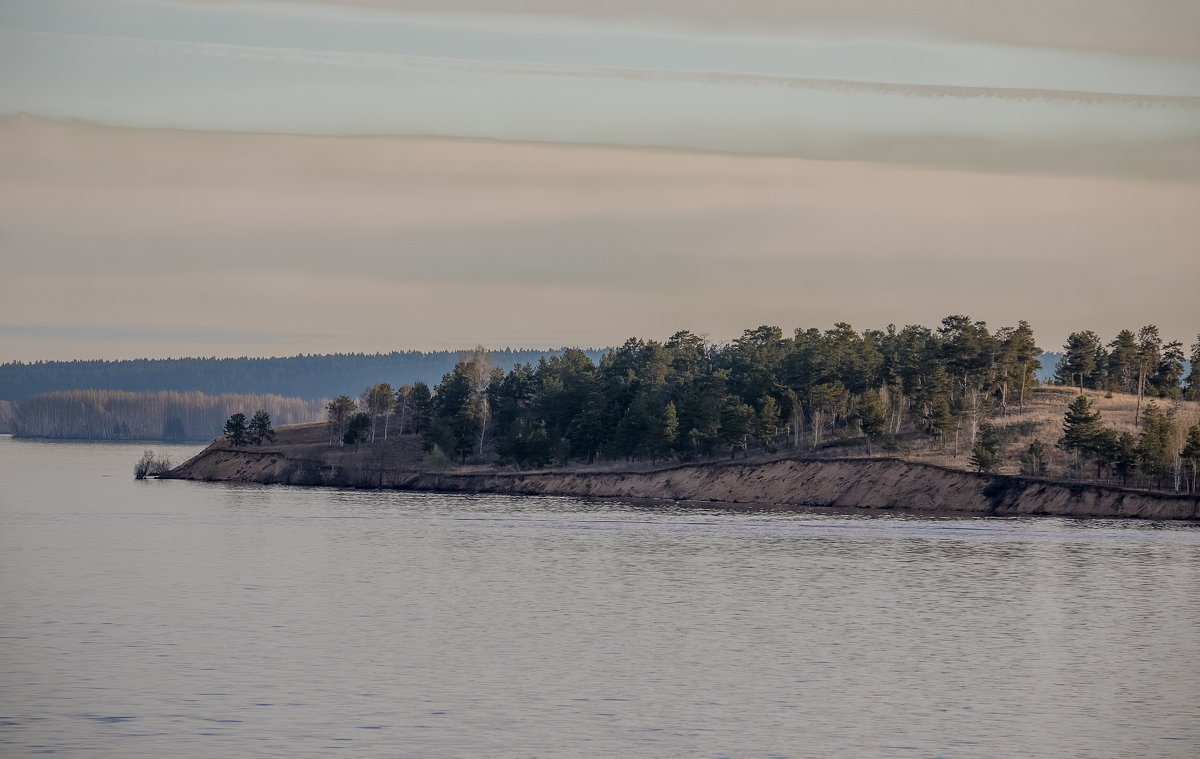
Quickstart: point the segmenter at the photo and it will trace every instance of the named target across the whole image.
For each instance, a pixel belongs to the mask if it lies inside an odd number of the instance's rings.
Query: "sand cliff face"
[[[183,479],[313,485],[397,488],[401,489],[622,498],[949,512],[980,515],[1051,515],[1075,517],[1128,517],[1154,519],[1200,519],[1200,497],[1160,494],[1110,487],[1011,477],[993,477],[888,458],[850,458],[826,460],[785,459],[761,463],[706,463],[643,471],[570,470],[520,473],[493,471],[439,473],[372,465],[364,456],[304,458],[280,451],[244,449],[232,450],[215,445],[169,473],[171,478]]]

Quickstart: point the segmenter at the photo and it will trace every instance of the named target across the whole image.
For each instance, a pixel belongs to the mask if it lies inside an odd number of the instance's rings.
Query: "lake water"
[[[947,519],[703,508],[555,498],[416,494],[132,480],[143,445],[23,442],[0,436],[0,754],[94,757],[346,756],[385,757],[1197,757],[1200,749],[1200,527],[1191,524],[1047,519]],[[179,461],[197,448],[154,445]]]

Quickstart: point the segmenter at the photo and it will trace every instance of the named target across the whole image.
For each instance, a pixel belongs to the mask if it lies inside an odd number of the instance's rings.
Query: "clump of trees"
[[[827,448],[872,453],[924,440],[953,457],[966,456],[980,472],[999,472],[1011,440],[997,419],[1024,408],[1037,381],[1039,348],[1029,323],[994,329],[965,315],[951,315],[933,329],[918,325],[859,331],[842,322],[828,329],[802,328],[788,334],[778,327],[760,326],[721,346],[684,330],[661,342],[632,338],[594,361],[586,352],[570,349],[503,371],[482,346],[465,353],[436,386],[372,384],[356,398],[340,395],[326,405],[330,445],[374,444],[397,434],[420,434],[426,451],[440,462],[478,460],[525,468],[601,461],[681,461],[783,449],[812,452]],[[1085,419],[1076,437],[1090,440],[1082,449],[1066,444],[1081,466],[1099,461],[1101,476],[1149,472],[1150,463],[1129,465],[1123,447],[1142,445],[1133,435],[1102,441],[1115,452],[1097,456]],[[1043,476],[1049,471],[1049,450],[1036,439],[1011,455],[1028,475]],[[1191,390],[1193,379],[1145,369],[1143,385],[1156,393],[1174,376]],[[1090,381],[1087,367],[1078,372],[1068,360],[1058,368],[1062,376]]]
[[[236,447],[249,444],[260,445],[264,442],[275,441],[276,434],[272,426],[270,414],[264,410],[260,408],[248,422],[244,413],[240,412],[235,413],[226,421],[223,431],[223,435],[230,444]]]
[[[140,480],[150,477],[156,477],[166,473],[172,468],[172,463],[169,457],[165,455],[161,457],[156,456],[155,451],[146,449],[141,458],[135,465],[134,471],[135,479]]]
[[[688,460],[701,457],[746,455],[750,450],[816,449],[829,445],[860,444],[870,453],[880,446],[891,449],[902,434],[924,434],[958,453],[974,446],[980,425],[992,415],[1023,406],[1036,379],[1040,349],[1027,322],[993,331],[984,323],[960,315],[947,317],[936,330],[917,325],[859,332],[842,322],[827,330],[797,329],[790,335],[771,325],[749,330],[728,345],[715,345],[692,333],[681,331],[663,342],[632,338],[595,361],[583,351],[571,349],[502,371],[482,347],[466,353],[434,389],[420,382],[394,389],[382,384],[370,387],[357,401],[343,395],[327,404],[330,445],[347,444],[346,431],[357,412],[370,416],[370,441],[381,427],[386,437],[391,416],[400,432],[420,432],[427,451],[436,447],[459,461],[493,457],[503,464],[532,467],[576,461]]]
[[[1152,399],[1141,414],[1139,433],[1135,436],[1129,432],[1119,432],[1104,425],[1099,411],[1095,410],[1087,396],[1081,394],[1072,402],[1064,416],[1063,434],[1058,443],[1059,447],[1075,456],[1076,465],[1094,464],[1097,479],[1118,478],[1125,485],[1135,476],[1146,487],[1197,492],[1197,472],[1200,468],[1200,426],[1193,425],[1184,432],[1175,422],[1173,409],[1162,410]]]
[[[1071,333],[1064,347],[1064,353],[1055,370],[1055,381],[1059,384],[1073,386],[1082,391],[1086,389],[1133,394],[1138,397],[1137,421],[1140,421],[1141,402],[1147,396],[1172,399],[1200,400],[1200,334],[1190,349],[1190,371],[1186,368],[1183,342],[1178,341],[1164,342],[1156,325],[1146,325],[1136,332],[1126,329],[1119,331],[1113,340],[1106,344],[1092,331]]]

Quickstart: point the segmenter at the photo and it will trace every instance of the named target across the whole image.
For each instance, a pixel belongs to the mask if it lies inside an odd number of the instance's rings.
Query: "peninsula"
[[[1071,334],[1049,387],[1038,380],[1040,350],[1027,323],[995,330],[958,314],[945,318],[937,330],[916,326],[859,332],[842,322],[827,330],[798,329],[789,338],[779,327],[761,326],[722,346],[682,331],[662,343],[632,338],[595,361],[581,350],[572,349],[503,371],[482,347],[466,352],[437,386],[372,384],[356,400],[344,394],[326,404],[327,422],[281,428],[275,439],[265,410],[256,415],[259,433],[246,436],[244,413],[229,419],[224,438],[169,474],[173,477],[315,485],[658,499],[955,512],[1194,519],[1197,515],[1197,476],[1200,472],[1200,388],[1194,361],[1189,371],[1179,342],[1163,343],[1154,326],[1121,331],[1106,347],[1093,331]]]
[[[1087,483],[1075,483],[1008,475],[988,475],[890,457],[801,458],[773,456],[658,466],[580,466],[532,471],[516,471],[481,465],[438,471],[422,464],[419,438],[409,435],[389,440],[388,445],[329,447],[324,423],[277,428],[277,441],[260,447],[235,447],[220,438],[201,453],[162,476],[168,479],[525,495],[545,495],[805,507],[907,511],[996,516],[1049,515],[1072,517],[1173,519],[1200,519],[1200,498]]]

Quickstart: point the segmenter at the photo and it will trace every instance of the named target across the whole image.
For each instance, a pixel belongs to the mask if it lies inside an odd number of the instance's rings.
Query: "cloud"
[[[1200,184],[1082,176],[1008,175],[850,162],[413,138],[329,138],[116,129],[20,118],[0,120],[0,232],[6,256],[0,287],[0,360],[70,357],[85,350],[106,355],[267,353],[488,345],[612,344],[634,334],[662,338],[683,327],[724,339],[761,323],[823,327],[842,319],[861,327],[934,322],[946,313],[966,312],[1000,326],[1028,318],[1050,347],[1079,327],[1108,333],[1152,320],[1175,338],[1194,331],[1195,250],[1200,242]],[[248,337],[234,344],[220,336],[241,329]],[[90,325],[104,334],[79,333],[76,325]],[[121,346],[103,338],[131,335]],[[174,346],[156,335],[177,335]]]

